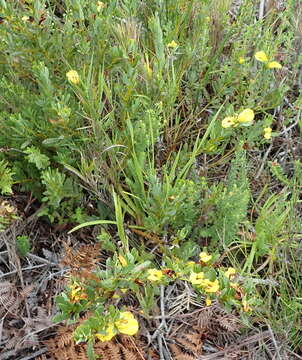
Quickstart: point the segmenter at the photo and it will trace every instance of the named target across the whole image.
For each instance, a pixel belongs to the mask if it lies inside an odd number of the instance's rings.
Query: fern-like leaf
[[[45,185],[46,189],[43,194],[44,194],[43,202],[48,202],[52,206],[56,208],[59,207],[61,201],[65,198],[75,198],[79,196],[79,190],[75,184],[70,178],[66,178],[66,175],[62,173],[57,169],[48,169],[42,172],[42,183]]]
[[[30,146],[32,147],[28,147],[24,152],[28,155],[26,157],[29,162],[35,164],[36,166],[39,170],[47,168],[49,165],[50,164],[49,159],[46,155],[42,154],[39,149],[33,146]]]
[[[12,193],[13,177],[14,173],[8,167],[8,163],[3,160],[1,160],[0,163],[0,192],[3,194],[10,194]]]

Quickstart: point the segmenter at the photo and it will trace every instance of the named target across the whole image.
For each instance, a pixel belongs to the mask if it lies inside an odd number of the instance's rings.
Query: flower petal
[[[236,270],[234,268],[230,267],[224,274],[228,279],[234,275],[236,274]]]
[[[189,281],[194,285],[201,285],[204,281],[204,273],[202,272],[198,273],[194,273],[194,272],[190,274],[190,276]]]
[[[212,300],[210,298],[206,297],[205,302],[206,306],[210,306],[212,304]]]
[[[211,260],[212,256],[212,255],[207,254],[206,252],[201,252],[199,255],[200,260],[205,263]]]
[[[224,128],[228,128],[234,125],[235,121],[235,117],[227,117],[223,119],[221,125]]]
[[[265,128],[264,127],[263,133],[264,131],[264,138],[268,140],[272,138],[271,137],[272,129],[269,127]]]
[[[261,62],[267,62],[268,60],[268,58],[265,52],[263,51],[260,51],[256,52],[254,56],[255,56],[256,60],[260,61]]]
[[[178,47],[178,45],[174,40],[172,41],[166,45],[168,46],[166,47],[174,48]]]
[[[139,326],[138,321],[134,318],[133,313],[125,311],[127,312],[122,312],[120,315],[120,319],[115,322],[115,325],[119,331],[120,332],[126,335],[133,335],[137,333],[139,328]]]
[[[208,279],[204,279],[201,285],[206,293],[214,293],[218,291],[219,289],[219,283],[217,279],[215,281],[211,281]]]
[[[147,278],[148,280],[153,281],[159,281],[163,276],[163,272],[160,270],[154,269],[150,269],[147,271],[149,276]]]
[[[254,111],[251,109],[244,109],[238,116],[238,122],[241,123],[251,123],[254,119]]]
[[[276,61],[271,61],[273,62],[269,62],[267,65],[268,68],[271,69],[281,69],[282,67],[282,65]]]
[[[99,333],[95,335],[100,341],[104,342],[109,341],[116,335],[116,331],[113,324],[109,324],[106,330],[106,333],[104,334]]]
[[[74,70],[70,70],[70,71],[66,73],[66,76],[69,82],[76,85],[77,84],[80,82],[80,78],[78,72]]]

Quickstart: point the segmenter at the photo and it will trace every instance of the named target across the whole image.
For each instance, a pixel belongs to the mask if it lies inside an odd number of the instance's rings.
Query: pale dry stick
[[[161,330],[161,328],[163,325],[162,321],[155,331],[151,337],[151,340],[153,340],[157,337]]]
[[[2,263],[8,268],[9,268],[9,264],[6,260],[6,259],[3,258],[2,255],[7,255],[8,257],[8,252],[7,250],[0,253],[0,259],[1,263]],[[2,270],[1,273],[3,273]]]
[[[143,355],[140,351],[132,337],[129,337],[131,342],[132,342],[132,344],[135,348],[137,352],[141,358],[142,360],[146,360],[145,359]]]
[[[171,315],[183,310],[184,308],[187,310],[189,310],[190,305],[195,305],[200,307],[200,303],[195,302],[194,299],[194,294],[191,290],[186,281],[185,283],[185,291],[181,294],[176,297],[175,296],[175,301],[176,305],[174,306],[173,310],[171,310],[169,315]]]
[[[0,356],[0,360],[6,360],[13,359],[13,356],[17,355],[16,354],[16,350],[14,349],[12,350],[6,351],[5,353],[1,353]]]
[[[165,310],[164,295],[165,297],[164,290],[165,290],[164,285],[161,285],[160,288],[160,307],[162,319],[161,318],[161,323],[159,327],[164,328],[166,332],[167,330],[167,324],[165,318]],[[159,349],[160,356],[160,360],[165,360],[163,348],[163,337],[161,333],[159,331],[157,338]],[[166,263],[162,262],[162,266],[166,265],[164,264]]]
[[[268,300],[268,304],[267,304],[269,311],[270,311],[272,304],[273,289],[273,285],[274,284],[270,283],[268,285],[268,293],[269,295]],[[272,279],[274,275],[273,272],[273,263],[271,260],[269,263],[268,272],[268,277],[269,275],[271,280]]]
[[[271,328],[269,324],[266,325],[268,325],[268,329],[271,335],[272,341],[275,347],[276,351],[277,358],[278,360],[282,360],[282,359],[279,352],[278,345],[276,341],[275,337]]]
[[[30,266],[22,269],[22,271],[24,271],[40,268],[46,266],[45,264],[41,264],[41,265]],[[4,277],[18,273],[18,270],[16,270],[6,273],[0,275],[0,279]]]
[[[182,323],[175,329],[174,330],[170,336],[170,337],[174,337],[176,335],[180,328],[184,326],[184,324]]]
[[[286,97],[284,97],[284,100],[289,107],[293,110],[297,110],[297,108],[291,104],[288,98]],[[299,111],[300,113],[300,110]]]
[[[297,115],[297,119],[293,124],[286,128],[287,127],[284,127],[282,132],[279,133],[279,137],[281,135],[283,135],[287,133],[293,128],[297,126],[300,120],[298,116]],[[300,111],[299,114],[300,116]]]
[[[8,232],[1,233],[1,237],[3,240],[8,252],[8,264],[13,266],[16,269],[8,273],[0,275],[0,279],[10,274],[14,273],[18,274],[20,281],[22,289],[24,290],[25,286],[23,276],[20,258],[17,253],[16,246],[16,240],[18,233],[16,229],[16,225],[14,224],[8,228],[9,233],[10,231],[12,236],[8,236]],[[29,319],[30,317],[30,310],[27,302],[26,299],[23,299],[25,306],[26,312]]]
[[[160,360],[165,360],[164,356],[163,347],[162,334],[158,333],[157,339],[159,350]]]
[[[186,294],[184,293],[180,295],[175,297],[175,302],[177,306],[174,307],[173,310],[170,311],[169,316],[172,316],[178,312],[181,307],[181,303],[179,306],[179,301],[182,301],[180,300],[186,296]]]
[[[169,303],[170,299],[170,297],[175,289],[176,287],[176,282],[175,282],[172,284],[173,285],[168,287],[166,295],[167,303]],[[171,320],[168,328],[166,332],[166,335],[170,334],[171,331],[174,325],[175,320],[176,319],[172,318],[172,322]],[[166,316],[165,316],[166,318],[168,317]],[[173,300],[173,295],[172,298]]]
[[[21,262],[19,257],[17,257],[17,272],[19,276],[22,289],[23,291],[25,288],[25,287],[23,275],[22,269]],[[27,302],[26,298],[24,298],[23,301],[25,305],[25,307],[27,314],[28,318],[31,318],[29,306]]]
[[[4,318],[2,318],[0,324],[0,343],[1,345],[2,339],[3,326]]]
[[[291,151],[294,161],[296,157],[294,151],[294,150],[292,146],[291,135],[290,137],[287,131],[286,132],[286,128],[283,124],[282,126],[283,132],[287,141],[286,146],[286,150],[284,152],[284,162],[288,157],[289,151],[290,153]]]
[[[48,350],[47,348],[43,348],[26,357],[21,359],[22,360],[26,360],[37,359],[38,356],[43,354],[49,351]]]
[[[264,350],[267,355],[268,359],[270,359],[277,360],[272,352],[271,342],[270,340],[272,339],[268,339],[265,341],[259,341],[259,350],[261,347],[263,352]],[[250,348],[252,348],[251,346]],[[283,360],[285,360],[284,358]]]
[[[244,246],[241,244],[237,245],[236,245],[230,248],[225,250],[223,254],[221,255],[217,261],[218,263],[222,263],[222,260],[226,257],[227,257],[229,253],[230,253],[234,250],[242,248]]]
[[[165,319],[180,319],[188,317],[192,317],[191,316],[196,314],[204,310],[204,308],[203,308],[196,310],[190,313],[188,313],[176,316],[174,315],[167,315],[166,314]],[[163,317],[161,316],[151,316],[147,318],[150,319],[160,319]]]
[[[45,280],[48,281],[52,280],[56,275],[57,277],[57,275],[61,277],[66,273],[68,273],[69,269],[62,269],[62,270],[52,273],[49,275],[48,276]]]
[[[246,280],[247,280],[256,285],[262,284],[263,285],[267,285],[278,286],[279,284],[280,283],[275,280],[271,279],[257,279],[250,277],[237,276],[237,280],[242,282],[246,282]]]
[[[231,345],[227,347],[223,350],[216,352],[212,354],[199,357],[197,360],[217,360],[221,359],[222,360],[226,358],[225,355],[230,352],[236,351],[242,347],[270,337],[270,332],[267,330],[260,334],[254,335],[247,338],[243,340],[240,344],[232,345]]]
[[[22,342],[24,342],[26,338],[31,337],[29,336],[35,335],[41,332],[49,329],[59,325],[63,322],[61,320],[60,322],[54,323],[44,327],[44,328],[36,330],[26,335],[22,338]]]
[[[168,290],[167,288],[168,291],[166,296],[168,300],[170,297],[170,296],[175,289],[176,285],[176,282],[174,282],[172,286],[170,284],[169,287],[171,289]]]
[[[170,334],[174,326],[175,320],[177,320],[173,317],[174,318],[171,318],[170,324],[168,329],[166,333],[168,336]]]
[[[259,178],[263,170],[265,164],[265,160],[266,161],[271,150],[272,150],[273,144],[271,143],[263,157],[262,162],[257,173],[255,177],[256,181]]]
[[[265,0],[261,0],[260,2],[259,9],[259,20],[262,20],[264,16],[265,4],[266,1]]]
[[[296,359],[302,360],[302,356],[299,355],[295,353],[290,350],[287,350],[288,352],[289,353],[294,356],[295,356]]]
[[[33,254],[30,253],[26,255],[28,257],[34,260],[38,261],[47,265],[59,266],[58,265],[58,263],[50,262],[49,260],[45,259]]]
[[[188,295],[187,298],[187,306],[186,308],[189,312],[191,301],[191,299],[190,294],[191,296],[190,290],[186,281],[185,286],[187,290]]]
[[[259,272],[266,267],[270,260],[271,260],[269,256],[264,262],[265,263],[261,263],[263,264],[257,268],[252,274],[253,275],[257,274]]]
[[[164,344],[165,342],[165,347],[163,349],[165,354],[166,360],[173,360],[172,356],[171,355],[170,351],[165,338],[163,338]]]
[[[161,285],[160,288],[160,303],[161,313],[163,325],[166,331],[167,329],[167,325],[165,319],[165,303],[164,299],[165,295],[165,289],[164,285]]]

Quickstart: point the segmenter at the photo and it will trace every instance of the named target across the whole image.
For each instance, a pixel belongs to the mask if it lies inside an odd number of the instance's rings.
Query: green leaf
[[[29,147],[24,151],[27,155],[26,157],[29,162],[35,164],[36,166],[39,170],[47,168],[50,164],[49,158],[45,155],[41,153],[39,149],[33,146]]]
[[[28,237],[28,236],[23,235],[25,236],[17,236],[16,240],[16,244],[18,253],[21,257],[26,257],[29,252],[31,247],[30,245],[30,241]]]
[[[111,224],[116,225],[116,223],[115,221],[103,220],[94,220],[96,221],[92,221],[86,222],[75,227],[67,233],[69,233],[69,234],[80,229],[84,227],[98,225],[107,224]]]
[[[51,146],[61,143],[64,138],[65,138],[64,135],[62,135],[56,138],[48,138],[42,141],[42,144],[46,146]]]
[[[94,343],[91,341],[89,341],[87,345],[87,355],[89,360],[95,360],[98,358],[95,356],[94,349]]]
[[[0,163],[0,192],[3,194],[10,194],[12,193],[13,177],[14,173],[7,167],[9,165],[3,160],[1,160]]]
[[[66,178],[66,175],[62,173],[57,169],[48,169],[44,171],[43,170],[41,178],[42,178],[41,182],[45,185],[46,189],[43,193],[45,195],[42,202],[47,202],[55,208],[59,207],[61,201],[65,198],[69,199],[74,198],[78,198],[80,195],[80,191],[76,184],[70,178]]]

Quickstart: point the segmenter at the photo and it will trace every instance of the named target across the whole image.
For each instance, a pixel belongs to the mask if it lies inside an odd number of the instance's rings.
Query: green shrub
[[[28,237],[28,236],[23,235],[25,236],[17,236],[16,241],[16,245],[17,251],[20,257],[26,257],[28,253],[29,253],[31,248],[30,241]]]

